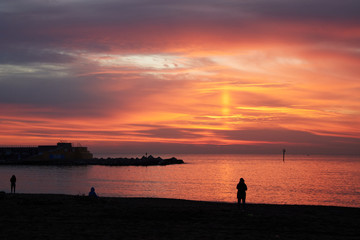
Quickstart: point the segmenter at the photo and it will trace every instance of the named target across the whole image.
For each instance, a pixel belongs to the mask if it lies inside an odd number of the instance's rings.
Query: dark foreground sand
[[[245,212],[238,210],[235,204],[205,202],[165,199],[107,198],[91,199],[81,196],[58,195],[0,194],[0,239],[185,239],[326,239],[360,239],[360,208],[323,207],[317,206],[298,206],[249,204]]]

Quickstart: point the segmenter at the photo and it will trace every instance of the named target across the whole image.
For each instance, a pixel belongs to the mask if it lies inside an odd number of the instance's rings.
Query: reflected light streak
[[[230,111],[229,107],[230,105],[230,95],[228,91],[226,90],[225,89],[222,93],[222,114],[225,115],[229,115]]]

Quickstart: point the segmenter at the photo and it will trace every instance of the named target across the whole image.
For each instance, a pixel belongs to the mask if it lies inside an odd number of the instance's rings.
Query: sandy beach
[[[360,208],[329,207],[321,206],[297,206],[248,204],[246,211],[238,210],[235,204],[167,199],[137,198],[106,198],[90,199],[84,196],[28,194],[1,194],[0,205],[0,220],[1,228],[0,235],[1,239],[360,239]]]

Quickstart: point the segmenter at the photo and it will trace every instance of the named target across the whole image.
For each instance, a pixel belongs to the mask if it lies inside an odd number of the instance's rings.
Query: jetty
[[[159,165],[163,166],[173,164],[183,164],[184,161],[175,157],[164,159],[160,157],[146,156],[139,158],[94,158],[92,153],[88,149],[87,147],[79,146],[74,146],[70,143],[59,142],[55,145],[27,146],[10,146],[0,147],[0,165],[71,165],[75,166],[88,165],[122,166],[148,166]]]

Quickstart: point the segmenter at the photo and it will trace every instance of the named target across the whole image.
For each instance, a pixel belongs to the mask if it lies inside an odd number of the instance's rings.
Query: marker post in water
[[[285,161],[285,157],[286,149],[283,149],[283,163]]]

